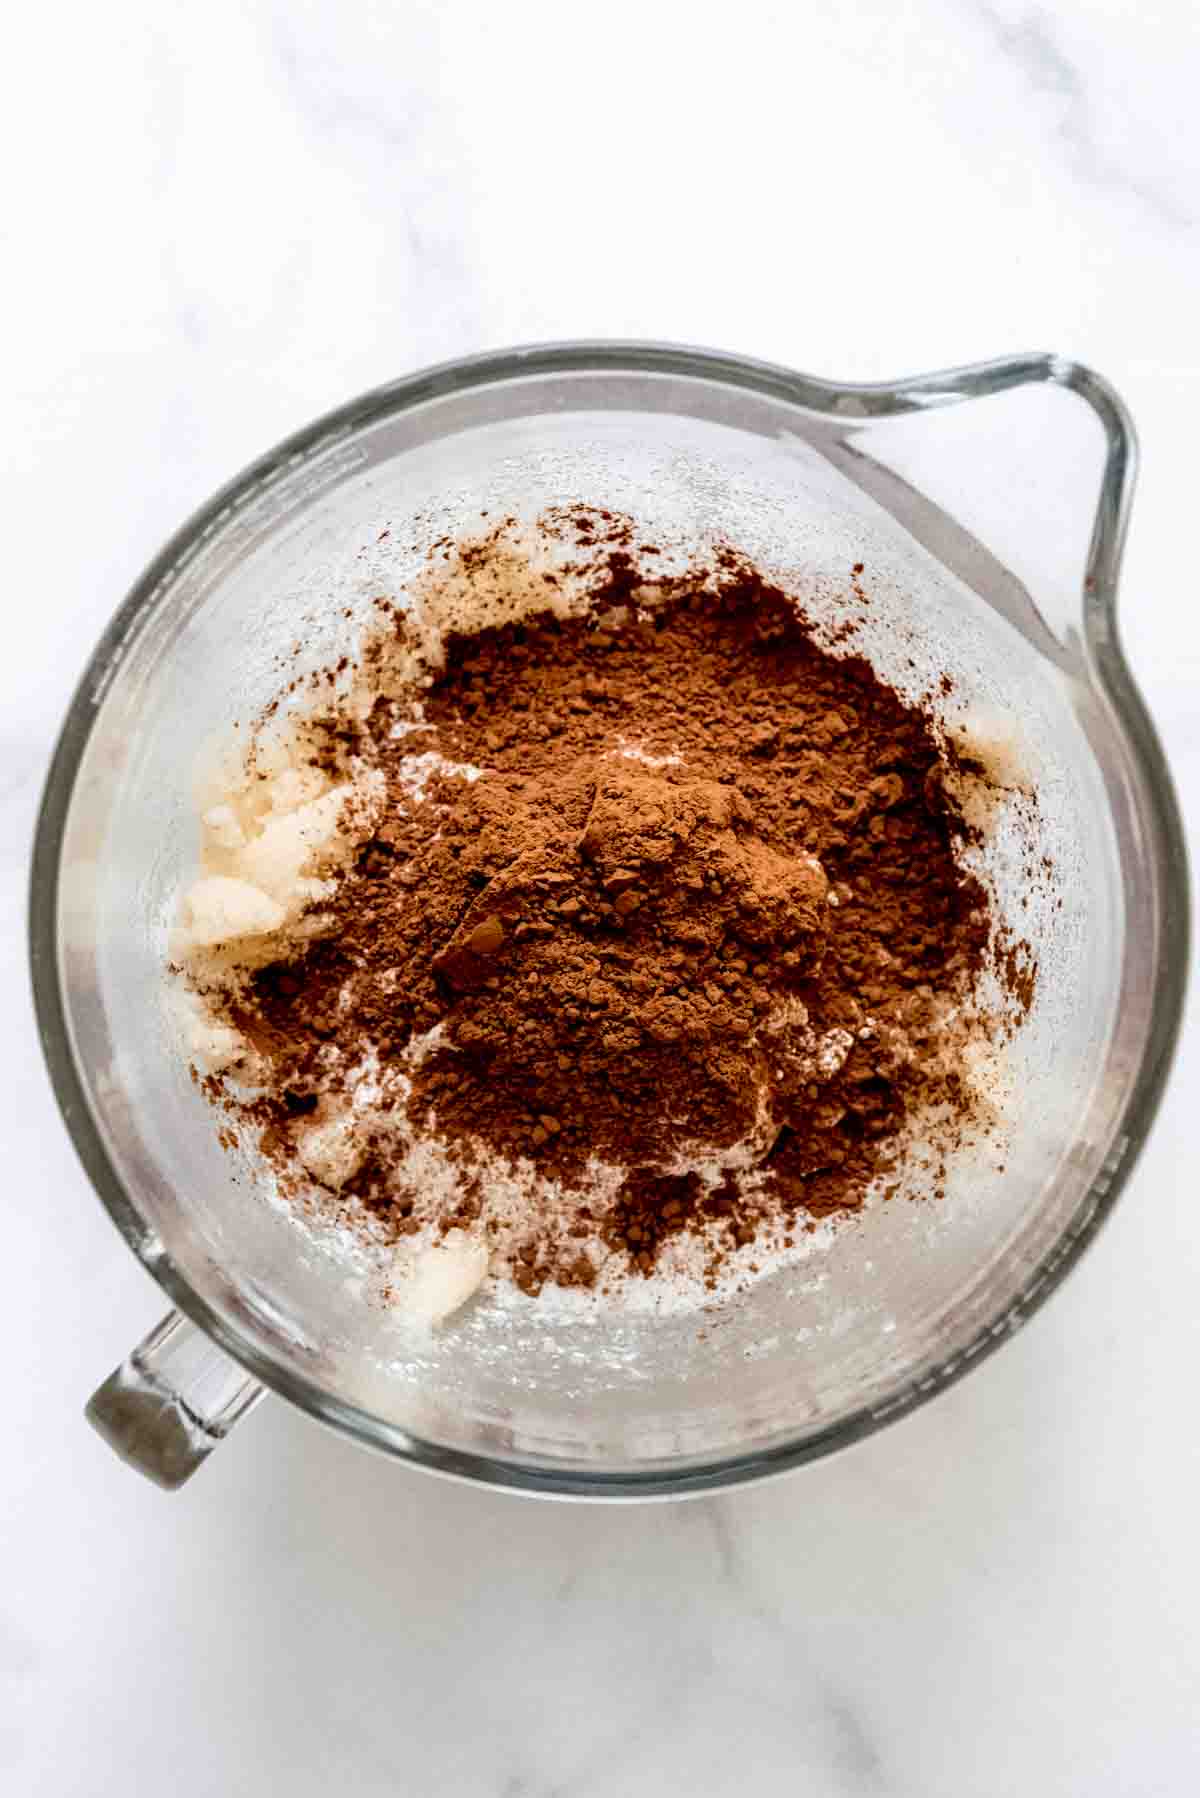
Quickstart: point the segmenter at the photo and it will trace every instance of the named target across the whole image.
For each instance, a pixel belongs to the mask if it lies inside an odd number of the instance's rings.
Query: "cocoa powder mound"
[[[548,610],[447,640],[442,665],[416,690],[385,674],[413,645],[408,617],[389,605],[362,667],[372,706],[328,705],[310,721],[311,760],[332,775],[366,764],[383,779],[383,804],[327,901],[322,934],[243,976],[224,1012],[257,1049],[268,1075],[253,1102],[221,1095],[261,1126],[265,1151],[294,1171],[297,1130],[338,1106],[340,1072],[370,1053],[404,1075],[386,1102],[409,1135],[435,1137],[462,1167],[456,1198],[434,1210],[397,1175],[387,1117],[364,1124],[359,1169],[342,1192],[396,1232],[477,1223],[489,1230],[487,1156],[534,1166],[547,1184],[583,1195],[596,1162],[624,1170],[614,1199],[574,1205],[567,1225],[533,1205],[512,1238],[509,1273],[530,1294],[549,1280],[587,1287],[607,1265],[651,1273],[669,1241],[690,1234],[704,1241],[710,1280],[728,1252],[765,1239],[784,1244],[819,1216],[857,1209],[919,1119],[943,1151],[971,1124],[975,1097],[962,1075],[949,1017],[971,991],[992,931],[986,895],[955,858],[964,830],[940,779],[945,754],[928,716],[880,680],[864,657],[821,645],[792,600],[735,552],[721,552],[710,568],[656,580],[627,523],[598,513],[579,542],[608,544],[585,607],[572,617]]]
[[[466,1130],[510,1154],[533,1150],[558,1176],[576,1176],[591,1155],[625,1166],[665,1163],[690,1150],[721,1151],[755,1134],[771,1051],[755,1035],[786,995],[815,973],[824,945],[827,882],[811,856],[782,856],[755,837],[750,805],[736,789],[713,781],[669,779],[633,764],[586,756],[550,783],[480,782],[454,819],[470,881],[487,877],[431,962],[446,1026],[445,1042],[425,1064],[414,1095],[446,1127]],[[503,816],[478,817],[502,793]]]

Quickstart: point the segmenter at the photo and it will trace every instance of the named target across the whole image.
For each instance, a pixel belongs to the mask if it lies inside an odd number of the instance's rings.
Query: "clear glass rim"
[[[834,383],[740,356],[650,341],[595,340],[524,346],[444,363],[368,391],[303,428],[248,466],[187,520],[144,571],[116,613],[87,663],[65,718],[48,772],[35,834],[30,886],[30,951],[34,998],[42,1046],[63,1118],[86,1172],[122,1236],[177,1307],[268,1388],[356,1440],[426,1469],[488,1485],[549,1496],[630,1499],[703,1494],[782,1472],[863,1438],[951,1386],[1033,1315],[1063,1280],[1113,1209],[1149,1131],[1166,1082],[1181,1023],[1189,955],[1189,889],[1184,834],[1168,768],[1154,729],[1120,649],[1116,611],[1117,584],[1136,471],[1136,436],[1124,403],[1104,379],[1077,362],[1049,353],[1022,354],[886,383]],[[580,1471],[449,1448],[405,1432],[273,1362],[198,1293],[145,1226],[108,1155],[70,1044],[57,941],[61,850],[75,779],[121,647],[180,567],[239,510],[285,473],[372,423],[446,396],[530,376],[602,372],[677,376],[719,383],[796,405],[833,423],[921,411],[1046,382],[1070,389],[1091,406],[1105,432],[1105,465],[1089,549],[1080,616],[1096,673],[1141,778],[1141,822],[1155,878],[1157,956],[1148,1041],[1112,1135],[1125,1145],[1120,1166],[1093,1183],[1058,1239],[1000,1315],[987,1321],[968,1345],[884,1402],[862,1407],[821,1432],[746,1453],[614,1471]]]

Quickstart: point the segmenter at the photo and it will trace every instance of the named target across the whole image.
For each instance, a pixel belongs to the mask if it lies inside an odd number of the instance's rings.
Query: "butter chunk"
[[[237,865],[239,872],[285,906],[303,902],[302,889],[298,890],[302,871],[311,857],[329,847],[336,837],[342,808],[352,789],[345,783],[289,812],[271,815],[260,834],[239,853]]]
[[[245,844],[245,834],[231,806],[227,804],[220,804],[212,807],[203,814],[203,821],[212,843],[216,848],[227,851],[235,851]]]
[[[364,1152],[355,1134],[353,1120],[344,1115],[338,1115],[307,1130],[300,1139],[298,1146],[299,1157],[306,1170],[320,1183],[337,1190],[359,1170]]]
[[[180,988],[171,998],[187,1055],[204,1073],[221,1073],[245,1057],[249,1047],[244,1037],[231,1025],[212,1015],[199,995]]]
[[[480,1287],[488,1271],[488,1250],[486,1244],[456,1228],[448,1232],[443,1240],[420,1252],[406,1265],[403,1277],[395,1285],[397,1303],[412,1322],[428,1325],[438,1324],[463,1306]]]
[[[273,932],[284,923],[285,909],[265,892],[245,880],[223,876],[209,876],[195,883],[184,896],[184,918],[190,941],[197,946],[209,946]]]

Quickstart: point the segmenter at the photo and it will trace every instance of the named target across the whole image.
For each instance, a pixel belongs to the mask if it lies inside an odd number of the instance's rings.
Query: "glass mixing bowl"
[[[1179,820],[1164,759],[1118,648],[1114,601],[1136,453],[1128,416],[1110,388],[1078,364],[1037,354],[880,386],[838,386],[744,359],[647,344],[579,343],[490,355],[434,369],[374,391],[306,429],[248,469],[188,522],[144,574],[96,648],[67,717],[48,779],[33,863],[32,966],[45,1050],[64,1117],[92,1181],[125,1239],[178,1307],[98,1392],[89,1413],[119,1451],[165,1485],[178,1485],[267,1387],[355,1439],[415,1464],[537,1494],[634,1497],[713,1490],[825,1454],[915,1407],[980,1361],[1047,1297],[1097,1230],[1131,1169],[1158,1103],[1177,1031],[1187,967],[1187,879]],[[166,921],[197,852],[191,790],[196,752],[277,690],[280,657],[302,642],[301,667],[322,663],[380,593],[398,594],[434,538],[478,529],[480,516],[582,501],[633,514],[644,529],[702,544],[731,539],[792,586],[816,615],[835,616],[859,561],[870,595],[859,639],[884,677],[916,693],[945,668],[976,727],[1008,731],[1039,794],[1033,844],[1002,818],[988,856],[999,905],[1040,957],[1038,1000],[1010,1048],[1007,1162],[953,1168],[944,1202],[878,1204],[800,1264],[774,1272],[714,1316],[596,1314],[565,1320],[536,1300],[515,1309],[477,1303],[420,1345],[351,1295],[336,1245],[304,1230],[237,1158],[225,1154],[173,1038],[163,974]],[[1034,848],[1051,859],[1056,899],[1025,906],[1020,857]]]

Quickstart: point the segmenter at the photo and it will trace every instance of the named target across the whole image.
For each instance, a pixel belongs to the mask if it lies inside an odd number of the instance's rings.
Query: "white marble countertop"
[[[1124,583],[1127,649],[1167,743],[1193,833],[1200,822],[1200,616],[1191,564],[1200,392],[1200,25],[1185,2],[872,0],[854,10],[743,3],[721,13],[617,0],[587,14],[563,5],[218,3],[199,12],[121,0],[114,7],[26,8],[6,67],[4,361],[8,653],[0,690],[0,988],[7,1230],[0,1324],[10,1385],[0,1495],[0,1789],[22,1798],[444,1792],[471,1798],[621,1798],[787,1792],[932,1798],[1194,1794],[1200,1787],[1200,1303],[1196,1144],[1187,1131],[1200,1091],[1200,1030],[1193,1015],[1157,1130],[1113,1221],[1062,1293],[1002,1353],[927,1409],[854,1450],[764,1488],[679,1507],[549,1507],[437,1482],[367,1456],[272,1401],[172,1500],[138,1481],[84,1427],[82,1401],[163,1306],[89,1192],[59,1121],[38,1053],[26,983],[23,913],[29,831],[54,730],[83,659],[126,586],[172,526],[250,456],[349,394],[426,362],[511,341],[594,334],[663,337],[747,351],[833,376],[885,377],[1014,350],[1053,347],[1093,363],[1123,391],[1140,426],[1145,460]]]

